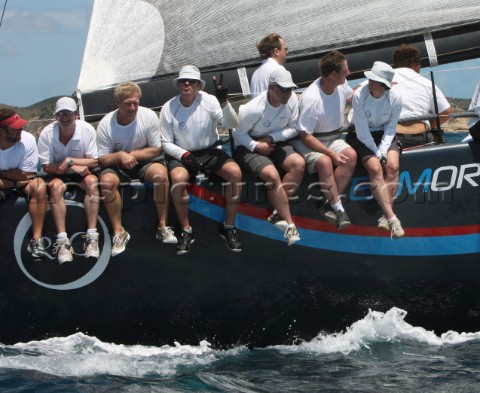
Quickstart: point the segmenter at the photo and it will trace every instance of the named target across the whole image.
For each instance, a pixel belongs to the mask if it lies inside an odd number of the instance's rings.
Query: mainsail
[[[231,71],[227,79],[233,93],[245,93],[241,77],[249,76],[260,61],[255,43],[270,32],[277,32],[285,38],[289,49],[287,68],[291,70],[297,85],[306,85],[318,75],[317,59],[324,53],[335,48],[352,55],[349,61],[352,72],[359,72],[371,66],[373,60],[391,61],[392,47],[404,41],[419,44],[425,58],[443,63],[477,57],[479,52],[480,3],[476,0],[406,0],[402,1],[382,0],[355,2],[348,0],[329,1],[319,0],[276,1],[240,0],[204,1],[178,0],[174,2],[163,0],[95,0],[89,32],[78,87],[82,94],[109,88],[124,80],[134,80],[140,82],[170,80],[184,64],[194,64],[206,75],[217,72]],[[143,94],[151,101],[151,106],[159,106],[176,93],[168,83],[156,84],[155,89],[160,91]],[[450,36],[462,36],[457,40],[451,40]]]

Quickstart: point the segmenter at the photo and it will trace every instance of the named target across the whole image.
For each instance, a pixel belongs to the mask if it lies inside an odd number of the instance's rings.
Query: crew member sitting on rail
[[[267,220],[283,232],[289,246],[299,241],[300,237],[291,216],[289,204],[289,197],[293,196],[301,183],[305,167],[305,162],[302,156],[295,152],[288,140],[297,136],[298,104],[297,96],[291,92],[297,86],[293,83],[290,72],[283,68],[279,68],[270,74],[268,89],[244,105],[240,106],[239,113],[239,124],[233,133],[237,146],[235,153],[235,158],[245,169],[266,183],[268,197],[275,210]],[[279,166],[286,172],[282,179],[275,165]]]
[[[402,44],[394,51],[393,58],[395,71],[395,75],[393,81],[393,90],[400,94],[402,99],[402,111],[400,117],[400,121],[407,119],[413,119],[435,114],[435,107],[432,84],[430,80],[420,75],[420,52],[418,48],[412,45]],[[434,136],[430,130],[437,127],[437,122],[434,118],[433,120],[414,120],[397,125],[397,139],[403,148],[407,148],[427,144],[434,141]],[[435,85],[435,91],[440,119],[440,125],[449,120],[449,116],[452,112],[452,108],[439,88]]]
[[[55,115],[56,121],[46,126],[42,131],[39,137],[38,146],[39,161],[46,173],[50,174],[47,185],[49,196],[50,209],[57,232],[57,239],[52,253],[57,254],[59,264],[73,261],[73,250],[66,231],[66,207],[64,197],[67,186],[73,183],[85,190],[84,205],[87,221],[87,232],[85,237],[84,250],[85,257],[99,258],[97,223],[99,204],[98,177],[90,171],[98,165],[98,154],[95,129],[87,122],[77,119],[77,105],[74,99],[70,97],[62,97],[56,103]]]
[[[47,208],[46,203],[46,187],[43,179],[35,176],[37,171],[38,159],[37,145],[33,135],[23,130],[23,126],[28,122],[23,119],[10,108],[0,107],[0,189],[16,189],[27,195],[28,199],[28,207],[29,213],[32,223],[33,236],[28,245],[28,250],[35,259],[45,258],[45,253],[42,235],[43,226]]]
[[[160,117],[162,144],[168,160],[172,186],[172,198],[182,230],[181,235],[177,248],[177,254],[181,255],[187,253],[195,239],[189,219],[187,185],[200,171],[208,175],[214,173],[226,181],[224,194],[226,203],[225,221],[219,225],[220,236],[225,239],[227,247],[234,252],[240,252],[242,248],[235,226],[235,220],[241,193],[242,174],[240,168],[228,154],[219,148],[219,137],[217,129],[217,123],[221,123],[225,128],[234,128],[238,123],[238,117],[227,98],[228,91],[221,78],[220,81],[214,80],[217,98],[203,91],[205,84],[197,67],[190,65],[181,67],[178,78],[174,79],[173,83],[180,93],[163,105]]]
[[[362,164],[369,173],[371,191],[381,208],[384,214],[378,221],[378,228],[387,231],[391,230],[391,237],[396,239],[404,236],[404,231],[399,220],[393,211],[393,201],[399,184],[394,184],[384,180],[384,170],[388,179],[398,177],[399,165],[399,149],[395,137],[396,127],[402,106],[401,95],[391,88],[394,71],[388,64],[376,61],[370,71],[364,72],[369,81],[364,83],[354,92],[352,105],[353,113],[353,122],[355,126],[355,131],[348,134],[346,140],[355,149]]]
[[[305,158],[307,169],[310,173],[318,172],[319,182],[326,201],[320,208],[320,214],[340,230],[351,224],[341,200],[341,196],[349,183],[356,167],[357,155],[354,149],[345,142],[341,135],[344,124],[344,114],[346,103],[352,96],[353,92],[346,79],[350,73],[345,56],[336,50],[324,55],[320,62],[321,77],[313,82],[303,93],[300,100],[300,111],[297,129],[300,134],[300,140],[291,142],[295,149]]]
[[[104,206],[109,216],[114,233],[112,252],[112,256],[116,256],[125,250],[126,245],[130,238],[130,234],[123,228],[121,212],[122,203],[119,191],[120,182],[124,183],[137,178],[143,182],[147,182],[153,186],[153,198],[159,222],[156,237],[164,243],[177,244],[177,239],[172,228],[167,225],[169,186],[166,164],[162,155],[159,121],[155,112],[139,105],[142,93],[138,84],[131,82],[122,82],[114,89],[114,99],[118,108],[104,116],[97,128],[97,142],[99,153],[99,165],[105,169],[100,174],[101,193],[104,199]]]

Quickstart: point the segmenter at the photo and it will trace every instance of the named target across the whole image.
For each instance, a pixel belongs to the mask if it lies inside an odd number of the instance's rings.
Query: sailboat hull
[[[150,190],[137,182],[123,188],[123,224],[132,236],[125,253],[110,258],[111,235],[106,214],[102,209],[98,226],[101,233],[101,255],[98,261],[84,258],[82,249],[85,220],[80,193],[71,192],[68,207],[67,227],[75,250],[74,262],[60,266],[51,253],[55,233],[51,218],[47,215],[44,232],[48,256],[44,261],[33,261],[26,250],[26,243],[31,235],[26,205],[23,198],[9,198],[0,204],[1,215],[0,342],[11,343],[68,335],[79,331],[106,341],[127,344],[196,344],[205,339],[217,348],[237,345],[262,346],[313,339],[320,331],[340,331],[367,314],[368,310],[385,311],[395,306],[408,311],[406,322],[436,331],[480,331],[480,143],[446,145],[405,152],[401,162],[400,190],[395,209],[406,231],[405,238],[395,240],[375,227],[381,212],[364,184],[366,173],[359,167],[346,196],[345,205],[353,224],[339,233],[333,225],[322,220],[318,213],[319,197],[315,177],[306,176],[297,201],[292,201],[292,212],[303,240],[288,248],[281,233],[265,221],[270,209],[263,187],[247,176],[237,221],[243,252],[235,253],[227,249],[216,231],[224,213],[224,200],[217,182],[200,181],[191,189],[190,212],[196,240],[189,253],[177,257],[174,245],[163,244],[155,239],[156,215]],[[175,226],[176,218],[172,210],[170,220]]]

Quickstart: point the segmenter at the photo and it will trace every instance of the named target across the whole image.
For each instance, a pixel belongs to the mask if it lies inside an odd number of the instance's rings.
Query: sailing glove
[[[226,102],[228,98],[228,87],[227,85],[223,85],[223,74],[220,74],[220,79],[221,80],[217,81],[216,76],[212,76],[212,79],[214,84],[216,97],[220,104],[222,104]]]
[[[387,162],[387,157],[383,155],[382,155],[380,159],[381,166],[384,167],[386,166]]]
[[[182,155],[181,160],[187,170],[192,176],[196,176],[198,173],[202,168],[202,166],[199,160],[194,155],[187,151]]]

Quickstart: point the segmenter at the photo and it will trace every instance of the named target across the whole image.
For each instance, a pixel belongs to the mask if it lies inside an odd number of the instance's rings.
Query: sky
[[[48,98],[61,95],[70,95],[75,91],[79,77],[93,4],[93,0],[8,0],[0,31],[0,103],[16,106],[28,106]],[[6,0],[0,0],[0,12],[2,11]]]
[[[53,96],[70,95],[75,91],[79,76],[88,30],[93,1],[94,0],[0,0],[0,13],[7,1],[7,5],[0,31],[0,103],[16,106],[28,106]],[[471,98],[475,87],[480,79],[480,59],[444,65],[434,68],[435,81],[446,96],[457,98]],[[463,70],[455,72],[450,70],[458,68]],[[426,67],[421,73],[430,71]],[[352,86],[356,84],[355,80],[351,82]]]

